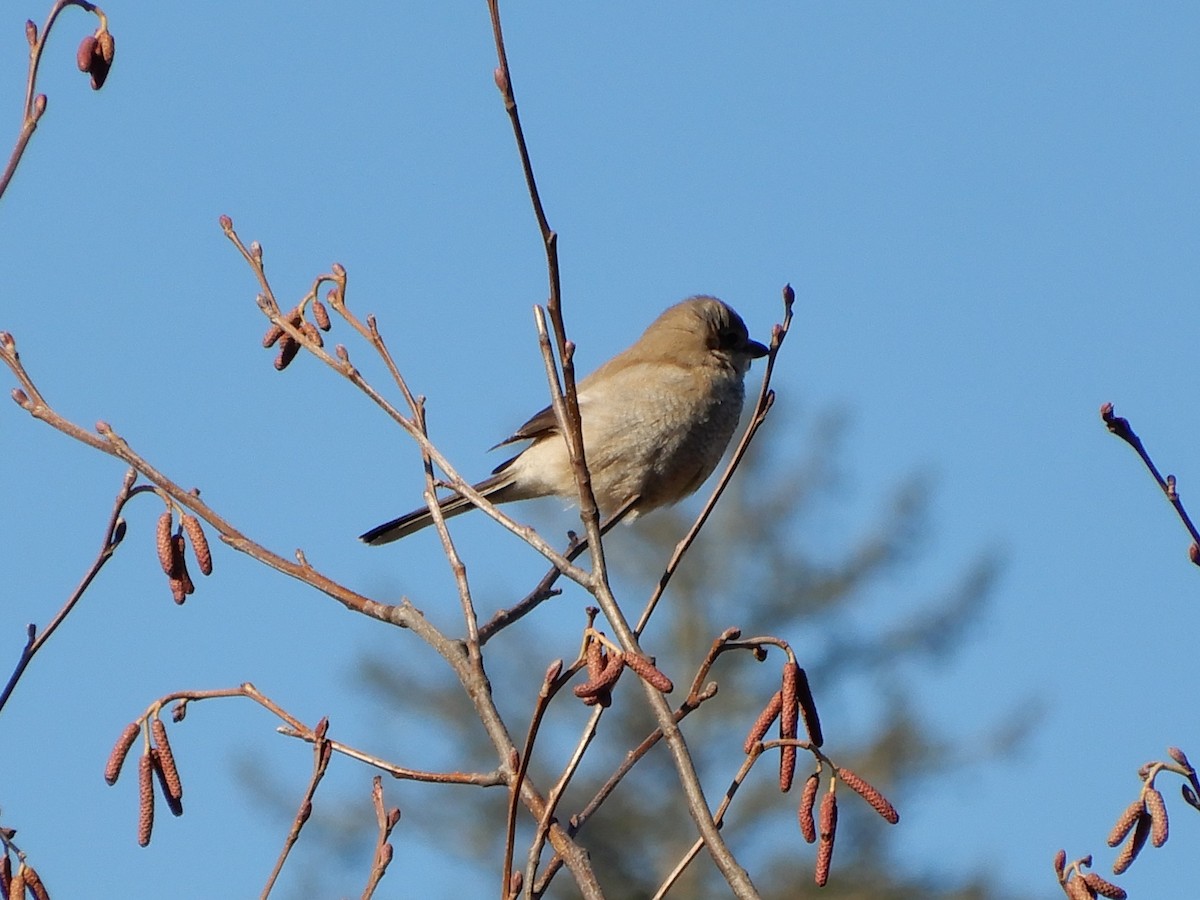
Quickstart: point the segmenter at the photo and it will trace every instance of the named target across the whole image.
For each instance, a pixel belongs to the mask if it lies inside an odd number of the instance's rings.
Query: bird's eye
[[[744,341],[744,337],[736,328],[727,328],[721,330],[718,335],[718,344],[721,349],[732,349],[736,347]]]

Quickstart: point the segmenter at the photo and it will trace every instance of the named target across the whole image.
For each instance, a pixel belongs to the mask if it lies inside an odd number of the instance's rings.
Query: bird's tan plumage
[[[744,377],[753,359],[767,354],[767,347],[750,339],[743,321],[733,309],[714,297],[696,296],[668,308],[646,330],[638,341],[577,384],[586,458],[593,490],[602,514],[611,515],[631,502],[630,519],[660,506],[672,504],[695,491],[711,473],[725,451],[740,416],[744,399]],[[474,487],[495,504],[552,495],[575,501],[578,495],[566,445],[551,409],[546,407],[497,447],[529,439],[531,445],[496,468],[492,476]],[[431,524],[430,510],[423,507],[366,532],[360,539],[374,545],[391,542]],[[448,518],[472,508],[471,502],[454,493],[438,503]]]

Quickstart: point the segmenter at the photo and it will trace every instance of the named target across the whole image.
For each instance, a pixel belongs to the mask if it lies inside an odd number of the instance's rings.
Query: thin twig
[[[547,308],[557,343],[562,376],[560,387],[539,311],[537,319],[555,415],[568,448],[580,500],[580,514],[586,529],[592,560],[590,591],[596,598],[625,652],[642,653],[636,637],[610,589],[601,539],[598,514],[586,464],[573,365],[573,345],[567,338],[561,311],[561,294],[556,236],[548,224],[536,186],[523,131],[520,124],[501,28],[498,0],[488,0],[498,61],[495,80],[503,96],[518,147],[531,199],[544,242],[550,287]],[[714,860],[736,896],[746,898],[758,896],[747,872],[736,860],[713,822],[694,764],[669,704],[657,690],[642,680],[645,695],[667,742],[692,816]]]
[[[317,788],[324,776],[331,758],[331,748],[326,738],[328,727],[328,719],[323,717],[314,730],[314,756],[313,769],[308,785],[277,861],[260,896],[260,900],[265,900],[269,895],[302,829],[312,814],[312,802]]]
[[[1183,505],[1176,488],[1176,480],[1174,475],[1168,475],[1164,478],[1150,456],[1139,436],[1133,431],[1126,418],[1115,416],[1112,403],[1105,403],[1101,408],[1101,416],[1109,431],[1129,444],[1137,453],[1175,510],[1178,516],[1192,538],[1193,543],[1189,551],[1189,555],[1193,563],[1200,566],[1200,534]]]
[[[27,25],[27,35],[30,39],[30,55],[21,129],[5,169],[0,178],[0,198],[4,194],[46,109],[47,99],[45,95],[36,93],[37,76],[47,39],[59,14],[68,6],[77,6],[98,16],[103,28],[107,28],[107,19],[99,8],[84,0],[56,0],[41,31],[37,33],[31,22]]]
[[[401,813],[399,807],[394,807],[389,810],[384,808],[381,778],[377,776],[373,779],[372,790],[372,798],[377,820],[378,834],[372,868],[366,888],[361,896],[361,900],[371,900],[393,857],[393,848],[388,839],[392,831],[401,818]]]
[[[75,606],[124,538],[126,529],[121,513],[125,504],[138,490],[133,485],[138,474],[131,468],[127,473],[117,496],[105,530],[105,536],[100,550],[79,584],[39,636],[35,625],[31,624],[27,627],[27,640],[12,674],[0,695],[0,710],[2,710],[30,662]]]

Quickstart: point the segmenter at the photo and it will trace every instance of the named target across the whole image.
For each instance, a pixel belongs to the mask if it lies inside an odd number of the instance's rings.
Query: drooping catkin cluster
[[[37,871],[23,859],[19,859],[16,872],[13,871],[8,847],[5,847],[0,865],[0,895],[5,900],[26,900],[27,895],[37,900],[50,900],[50,896]]]
[[[1059,850],[1054,859],[1054,868],[1061,888],[1070,900],[1095,900],[1099,897],[1104,897],[1110,900],[1126,900],[1128,892],[1094,872],[1084,872],[1084,868],[1088,868],[1093,864],[1091,855],[1086,856],[1066,866],[1066,850]]]
[[[643,680],[662,693],[670,693],[673,689],[673,683],[656,665],[655,660],[638,653],[626,653],[615,649],[610,652],[603,634],[593,629],[590,618],[585,635],[584,657],[589,680],[573,688],[573,693],[589,706],[598,705],[607,708],[612,702],[611,691],[625,668],[629,668]]]
[[[780,722],[780,739],[785,740],[796,740],[799,721],[803,720],[810,746],[817,749],[823,745],[823,736],[814,700],[806,673],[794,660],[790,659],[783,666],[780,690],[773,695],[752,726],[744,743],[744,750],[748,755],[764,737],[777,717]],[[781,747],[780,766],[780,789],[784,792],[789,791],[793,780],[798,748],[793,743]]]
[[[319,348],[325,345],[320,331],[329,331],[332,325],[327,307],[313,293],[283,317],[292,328],[300,332],[303,337]],[[281,325],[273,323],[265,333],[262,342],[263,348],[268,349],[278,344],[279,350],[274,363],[276,370],[281,371],[289,365],[297,356],[302,344]],[[341,285],[331,288],[326,297],[336,307],[341,299]],[[313,321],[308,321],[305,317],[306,305],[310,307]]]
[[[611,690],[625,668],[624,654],[618,651],[610,655],[599,639],[589,635],[584,652],[587,666],[588,681],[573,688],[573,693],[589,706],[598,705],[607,708],[612,703]]]
[[[138,763],[139,809],[137,839],[141,846],[149,845],[154,821],[154,782],[156,778],[168,807],[176,817],[182,814],[182,786],[174,754],[169,742],[165,725],[156,712],[149,716],[149,737]],[[109,785],[115,784],[131,747],[142,730],[142,720],[137,720],[126,727],[117,741],[108,759],[105,770],[105,779]]]
[[[213,567],[211,550],[199,520],[187,513],[182,514],[179,527],[173,531],[173,519],[170,507],[160,515],[156,530],[156,549],[161,566],[167,576],[173,599],[180,605],[196,590],[187,568],[184,552],[187,542],[191,541],[192,549],[201,573],[207,576],[211,574]]]
[[[798,749],[805,748],[816,758],[817,768],[805,779],[797,811],[799,829],[805,842],[818,844],[815,878],[818,886],[824,886],[829,878],[837,820],[836,786],[839,781],[858,794],[888,823],[897,824],[899,815],[894,806],[873,786],[848,768],[836,765],[820,750],[824,739],[812,692],[805,670],[796,663],[789,652],[789,659],[782,668],[780,689],[774,693],[751,727],[744,742],[744,752],[750,754],[762,751],[762,742],[775,720],[779,720],[780,752],[780,790],[787,793],[793,782]],[[829,785],[816,814],[821,778],[827,765],[832,772]],[[798,733],[802,720],[808,739],[800,743]]]
[[[1184,752],[1176,747],[1170,747],[1167,752],[1173,762],[1149,762],[1138,771],[1143,783],[1139,795],[1122,813],[1108,835],[1107,842],[1111,848],[1123,844],[1113,865],[1113,872],[1118,875],[1126,871],[1142,850],[1148,840],[1156,848],[1163,847],[1169,836],[1169,820],[1163,795],[1155,786],[1155,780],[1162,771],[1169,771],[1184,777],[1188,781],[1182,788],[1183,798],[1191,805],[1200,809],[1200,801],[1195,800],[1200,791],[1200,780]]]
[[[95,33],[84,38],[77,48],[77,65],[80,71],[89,74],[92,90],[99,90],[105,82],[115,55],[115,41],[105,26],[101,26]]]

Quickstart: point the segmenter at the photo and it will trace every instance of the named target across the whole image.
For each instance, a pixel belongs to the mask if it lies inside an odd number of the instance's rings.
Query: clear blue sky
[[[797,287],[797,323],[776,377],[780,398],[808,412],[841,405],[854,415],[844,463],[857,488],[845,521],[869,515],[888,484],[917,467],[936,474],[931,559],[891,599],[901,614],[982,548],[999,548],[1008,564],[988,616],[952,665],[913,676],[946,727],[967,735],[1034,697],[1046,716],[1014,761],[950,772],[907,802],[894,845],[915,870],[1000,871],[1011,890],[1052,898],[1054,850],[1106,855],[1102,837],[1137,789],[1136,768],[1174,743],[1200,754],[1193,693],[1199,572],[1186,561],[1187,539],[1131,452],[1102,430],[1096,408],[1113,400],[1200,511],[1195,392],[1200,181],[1197,177],[1200,8],[1191,3],[850,4],[509,4],[506,26],[516,87],[548,213],[560,236],[568,319],[585,370],[629,342],[662,307],[693,292],[713,292],[734,304],[761,338],[777,318],[780,285]],[[7,282],[0,317],[50,401],[82,424],[104,418],[176,480],[196,486],[239,527],[284,554],[301,545],[314,563],[363,590],[402,591],[451,622],[456,602],[432,544],[368,552],[353,535],[420,499],[420,473],[414,448],[345,385],[307,360],[280,378],[261,349],[253,279],[216,227],[222,212],[263,246],[278,292],[296,298],[335,259],[350,269],[352,306],[376,314],[415,390],[427,395],[435,439],[468,475],[495,464],[482,451],[545,401],[529,308],[545,296],[543,257],[492,72],[494,61],[485,4],[112,4],[107,5],[118,53],[109,84],[95,96],[74,68],[73,47],[91,23],[78,9],[65,13],[43,69],[50,108],[0,209],[0,254]],[[257,893],[285,831],[239,795],[231,761],[256,753],[301,789],[310,756],[270,732],[275,723],[245,702],[197,705],[175,735],[187,787],[185,818],[160,822],[149,851],[135,847],[132,785],[107,789],[99,778],[111,741],[151,699],[172,689],[254,682],[311,722],[326,713],[348,741],[373,735],[369,703],[348,696],[354,659],[366,648],[405,654],[412,643],[220,548],[217,573],[181,611],[170,602],[149,545],[157,509],[149,501],[130,510],[130,541],[33,667],[0,721],[8,750],[2,812],[58,896],[208,896],[217,877],[238,897]],[[123,472],[119,465],[54,434],[13,407],[1,413],[0,661],[17,657],[26,622],[44,623],[84,570]],[[1119,880],[1137,898],[1180,897],[1194,889],[1200,822],[1170,783],[1172,839]],[[0,16],[0,100],[15,138],[26,55],[21,18],[46,12],[35,4]],[[418,858],[415,816],[397,831],[398,868]],[[334,777],[349,791],[367,780],[343,762]],[[472,572],[495,559],[480,529]],[[365,870],[338,882],[356,894]]]

